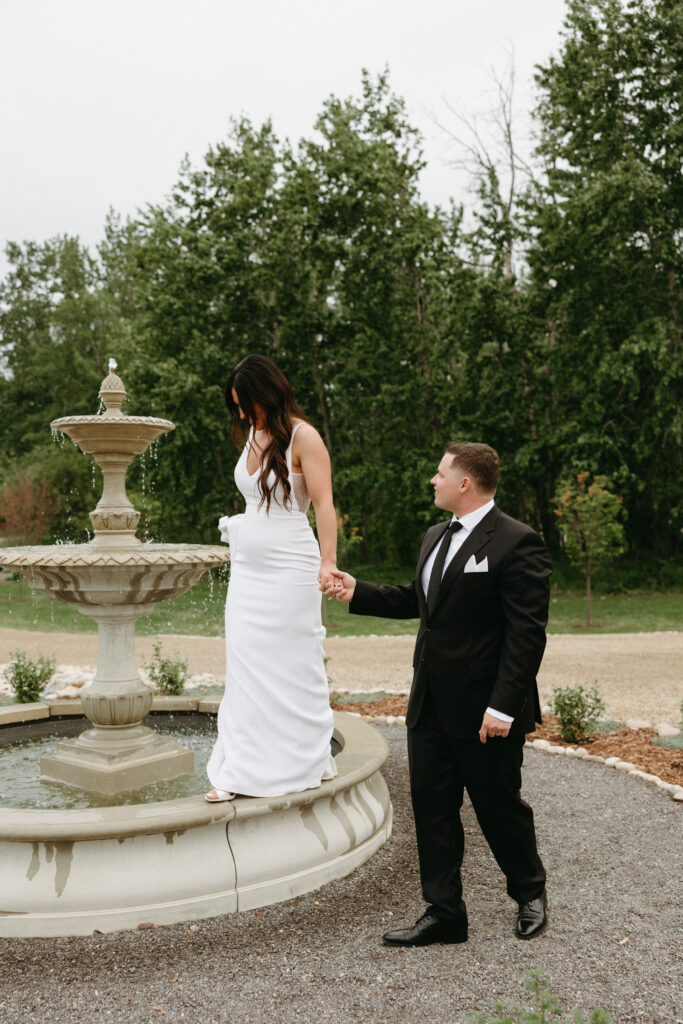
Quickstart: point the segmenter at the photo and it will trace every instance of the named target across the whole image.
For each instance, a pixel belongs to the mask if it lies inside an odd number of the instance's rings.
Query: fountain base
[[[40,765],[42,778],[93,792],[110,795],[138,789],[165,780],[192,773],[194,769],[194,754],[178,745],[175,740],[169,739],[142,725],[123,727],[97,727],[87,730],[75,739],[59,743],[53,756],[42,757]]]
[[[0,807],[0,937],[41,937],[88,934],[171,924],[239,911],[247,911],[294,898],[348,874],[369,859],[391,834],[392,811],[389,793],[380,771],[389,751],[381,735],[361,719],[337,712],[335,718],[337,776],[315,789],[268,798],[238,797],[234,802],[207,804],[203,794],[151,803],[66,810]],[[5,723],[14,726],[51,718],[48,705],[21,705],[0,709],[0,737]],[[205,700],[199,714],[215,715],[220,702]],[[179,698],[190,712],[197,711],[197,699]]]

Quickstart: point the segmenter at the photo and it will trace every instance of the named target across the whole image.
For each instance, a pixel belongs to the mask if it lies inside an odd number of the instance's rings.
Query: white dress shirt
[[[453,515],[452,522],[458,522],[462,525],[460,530],[451,534],[451,539],[444,565],[444,573],[455,555],[470,534],[481,521],[494,507],[494,500],[492,499],[472,512],[466,514],[459,519]],[[436,544],[426,561],[421,576],[421,583],[425,596],[428,592],[430,577],[440,544]],[[505,722],[513,722],[513,717],[488,707],[486,711],[493,716]]]

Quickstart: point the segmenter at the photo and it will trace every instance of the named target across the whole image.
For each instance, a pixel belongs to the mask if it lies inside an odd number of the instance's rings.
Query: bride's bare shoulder
[[[313,425],[303,420],[294,420],[293,427],[298,427],[294,435],[293,444],[293,453],[295,456],[312,454],[321,451],[326,450],[322,437]]]
[[[295,442],[304,439],[309,441],[315,438],[318,438],[322,440],[318,431],[312,424],[306,421],[298,419],[293,419],[292,424],[293,430],[296,429]]]

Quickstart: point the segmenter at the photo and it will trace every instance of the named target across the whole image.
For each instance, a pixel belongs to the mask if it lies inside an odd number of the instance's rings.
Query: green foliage
[[[681,701],[680,710],[679,733],[677,736],[663,737],[657,737],[651,742],[668,749],[683,750],[683,701]]]
[[[248,352],[263,352],[280,364],[331,452],[336,502],[344,520],[339,554],[350,561],[412,563],[420,532],[439,518],[428,481],[450,439],[488,440],[501,455],[500,506],[541,530],[554,552],[561,547],[551,500],[560,482],[581,471],[604,472],[622,497],[628,558],[645,574],[655,564],[660,587],[677,585],[683,508],[676,482],[682,474],[683,431],[680,278],[683,198],[681,117],[683,10],[668,0],[570,0],[558,53],[538,71],[537,158],[528,186],[505,192],[503,170],[487,157],[480,163],[467,230],[463,208],[431,209],[420,199],[421,143],[386,75],[363,76],[357,97],[327,99],[309,137],[294,146],[279,140],[270,124],[237,121],[197,167],[184,164],[169,198],[125,222],[112,213],[96,255],[68,237],[8,246],[9,273],[0,286],[0,486],[26,468],[65,500],[52,519],[52,539],[85,540],[99,484],[88,459],[66,442],[55,445],[45,431],[53,416],[94,412],[108,355],[116,356],[129,393],[128,412],[170,417],[178,426],[129,471],[129,490],[145,504],[141,532],[156,540],[214,541],[218,517],[242,508],[232,476],[236,456],[221,392],[229,370]]]
[[[362,693],[335,694],[334,700],[336,704],[353,703],[372,703],[392,695],[386,691],[372,691],[374,692]]]
[[[565,551],[570,561],[579,566],[584,574],[587,586],[587,625],[591,626],[591,580],[596,569],[619,555],[624,549],[624,531],[619,519],[622,513],[621,499],[608,490],[602,477],[596,476],[590,481],[590,472],[580,472],[574,481],[561,481],[554,499],[555,513],[560,522],[560,531]]]
[[[611,719],[605,719],[601,718],[596,722],[597,730],[604,733],[616,732],[625,727],[623,721]]]
[[[359,527],[350,525],[348,513],[343,515],[337,509],[337,562],[340,567],[348,570],[349,565],[361,555],[363,541]]]
[[[55,670],[55,664],[54,659],[48,659],[41,655],[35,661],[29,658],[25,652],[21,651],[11,652],[11,659],[5,671],[5,678],[12,688],[19,703],[33,703],[39,701],[43,690],[52,678]]]
[[[552,424],[552,461],[559,469],[600,468],[618,488],[628,512],[628,539],[642,548],[671,554],[679,547],[674,535],[683,518],[680,490],[676,485],[682,468],[683,408],[678,398],[683,380],[683,349],[680,324],[683,181],[680,174],[683,140],[679,130],[683,84],[683,8],[670,0],[569,0],[559,53],[537,72],[539,155],[545,170],[527,196],[529,225],[535,231],[528,252],[536,314],[544,323],[547,373],[554,385],[548,408]]]
[[[175,652],[175,656],[162,656],[160,643],[154,643],[153,648],[153,656],[151,662],[146,666],[151,680],[155,688],[160,694],[175,696],[183,692],[188,676],[188,663]]]
[[[653,738],[652,743],[663,748],[673,750],[683,750],[683,735],[680,734],[676,736],[660,737]]]
[[[139,636],[156,636],[160,634],[189,634],[220,637],[224,632],[225,574],[216,575],[214,584],[203,581],[181,596],[158,604],[152,612],[139,620],[135,630]],[[600,616],[605,625],[600,630],[608,633],[630,633],[678,630],[683,616],[683,593],[659,593],[640,592],[599,597]],[[93,620],[80,614],[74,606],[52,600],[38,592],[31,592],[28,600],[21,597],[15,581],[0,582],[0,628],[82,633],[96,632],[97,627]],[[324,600],[323,606],[327,614],[327,628],[333,636],[380,635],[416,635],[418,620],[401,620],[349,615],[348,606],[333,600]],[[582,613],[585,598],[580,591],[551,595],[549,631],[554,634],[585,632],[575,624]],[[413,578],[414,566],[367,565],[352,567],[350,571],[356,577],[379,583],[406,583]],[[410,683],[408,663],[405,685]]]
[[[564,548],[570,561],[579,566],[585,576],[591,576],[597,568],[619,555],[624,549],[624,532],[619,519],[622,514],[621,499],[607,489],[604,479],[596,476],[590,481],[590,473],[582,472],[577,475],[575,481],[562,481],[554,498],[555,513],[559,520]]]
[[[557,688],[553,690],[552,706],[554,714],[559,718],[562,738],[567,742],[577,743],[587,739],[596,732],[598,720],[606,708],[596,686],[587,691],[583,686],[573,687]]]
[[[541,971],[536,970],[526,975],[526,985],[533,995],[533,1007],[530,1011],[515,1007],[511,1010],[506,1010],[500,1003],[495,1006],[495,1016],[491,1017],[479,1012],[470,1017],[470,1024],[551,1024],[605,1024],[609,1024],[611,1017],[603,1010],[595,1007],[587,1023],[581,1010],[574,1010],[570,1018],[558,1016],[562,1013],[559,997],[551,993],[549,985],[544,979]]]

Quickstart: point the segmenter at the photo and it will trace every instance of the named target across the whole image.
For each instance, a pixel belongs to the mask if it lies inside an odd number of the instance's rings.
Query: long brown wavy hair
[[[265,502],[268,513],[274,492],[278,484],[283,486],[285,507],[291,507],[292,501],[286,454],[291,438],[294,417],[309,422],[296,401],[292,385],[275,363],[265,356],[255,354],[246,356],[231,372],[225,387],[225,400],[233,420],[232,437],[238,447],[244,447],[245,435],[240,414],[240,408],[248,424],[255,428],[257,419],[255,403],[261,407],[265,416],[265,427],[271,438],[262,453],[262,469],[258,481],[261,498],[259,509]],[[270,487],[268,482],[271,472],[275,479]],[[233,400],[233,388],[238,398],[238,404]]]

